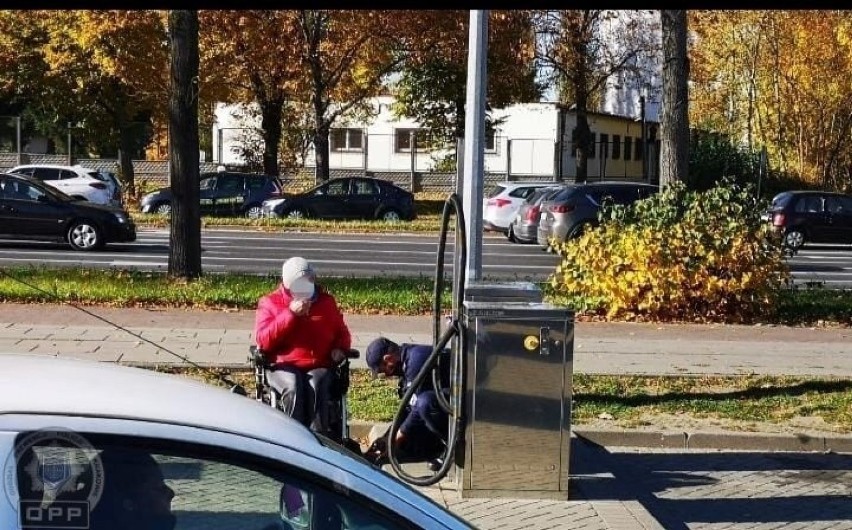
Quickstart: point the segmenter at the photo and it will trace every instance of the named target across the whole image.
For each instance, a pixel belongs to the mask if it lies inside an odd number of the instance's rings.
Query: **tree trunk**
[[[328,180],[330,176],[329,159],[329,128],[326,123],[321,126],[316,126],[313,142],[314,141],[316,173],[318,182],[323,182]]]
[[[202,273],[201,262],[199,191],[198,81],[199,63],[198,30],[198,11],[174,10],[169,13],[169,30],[171,61],[169,109],[169,127],[170,135],[169,150],[172,202],[168,272],[169,276],[188,280],[200,277]]]
[[[576,107],[576,140],[577,144],[576,163],[576,173],[575,182],[579,183],[583,183],[587,181],[588,173],[588,162],[590,151],[596,148],[593,141],[592,143],[591,132],[588,121],[587,110],[588,99],[583,90],[578,90],[575,103]]]
[[[264,174],[275,176],[279,176],[280,173],[278,160],[279,156],[279,145],[281,140],[282,134],[283,100],[273,100],[260,102],[262,118],[261,124],[264,142],[263,165]]]
[[[688,82],[689,67],[687,53],[687,16],[685,10],[662,10],[661,14],[664,63],[662,79],[663,90],[662,99],[661,134],[660,186],[665,186],[677,181],[685,182],[687,178],[689,153]]]
[[[120,146],[119,153],[120,178],[125,187],[126,193],[130,196],[136,198],[135,175],[132,160],[134,143],[131,129],[125,125],[119,127],[119,140]]]

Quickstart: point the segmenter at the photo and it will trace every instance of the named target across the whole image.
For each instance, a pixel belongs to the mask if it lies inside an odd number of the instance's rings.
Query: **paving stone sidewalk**
[[[680,442],[690,438],[674,432],[667,437],[650,435],[634,438],[643,447],[625,446],[625,441],[601,434],[573,440],[570,463],[571,487],[568,498],[562,501],[507,498],[460,499],[452,484],[444,483],[423,492],[481,529],[734,529],[852,529],[852,449],[849,444],[840,446],[842,453],[824,443],[799,443],[795,452],[754,449],[748,435],[726,438],[735,443],[727,449],[712,448],[692,449]],[[740,326],[607,324],[577,323],[573,363],[575,372],[654,374],[679,373],[749,373],[852,376],[852,332],[848,329],[822,329]],[[142,364],[181,363],[157,345],[202,364],[244,366],[255,315],[249,311],[228,312],[99,308],[76,309],[71,306],[0,304],[0,352],[57,355]],[[400,342],[431,342],[430,318],[347,315],[355,347],[362,348],[380,333]]]

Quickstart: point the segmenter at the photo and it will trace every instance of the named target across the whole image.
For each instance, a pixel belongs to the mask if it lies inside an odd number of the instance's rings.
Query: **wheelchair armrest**
[[[270,364],[269,363],[264,355],[263,351],[255,345],[251,345],[249,349],[249,357],[248,359],[251,365],[257,367],[268,368]]]
[[[356,359],[360,357],[360,351],[356,349],[349,349],[345,351],[345,354],[347,359]]]

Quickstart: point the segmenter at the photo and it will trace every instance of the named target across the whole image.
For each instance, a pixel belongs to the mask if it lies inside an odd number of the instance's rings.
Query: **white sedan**
[[[249,398],[185,378],[110,364],[48,357],[0,354],[0,455],[3,461],[3,488],[5,499],[0,499],[0,529],[63,528],[170,530],[174,528],[271,530],[312,529],[470,529],[469,525],[420,493],[280,413]]]

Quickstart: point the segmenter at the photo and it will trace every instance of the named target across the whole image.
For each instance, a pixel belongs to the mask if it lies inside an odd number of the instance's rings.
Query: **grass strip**
[[[754,422],[777,424],[817,424],[822,431],[838,433],[852,433],[852,379],[781,376],[614,376],[573,374],[572,425],[585,425],[604,417],[615,426],[627,428],[654,425],[654,417],[689,419],[709,419],[734,422],[744,431]],[[392,420],[398,406],[396,378],[374,378],[367,370],[355,369],[351,373],[351,383],[348,397],[351,417],[356,420],[375,422]],[[193,369],[159,368],[159,371],[182,374],[214,384],[216,380],[209,374]],[[245,371],[235,372],[222,371],[240,382],[253,396],[254,386],[253,373]]]
[[[22,268],[0,269],[0,301],[24,303],[74,302],[82,304],[121,307],[162,307],[216,309],[255,309],[258,298],[273,289],[279,280],[277,274],[261,275],[235,274],[208,274],[196,281],[191,282],[169,279],[165,273],[115,269],[103,270],[67,268],[53,269],[41,265]],[[333,293],[344,312],[358,314],[422,315],[431,313],[433,277],[324,278],[321,282]],[[764,315],[760,323],[790,325],[852,325],[852,290],[832,290],[817,288],[786,290],[782,292],[775,311]],[[445,286],[443,306],[449,307],[450,281]],[[541,285],[547,301],[551,295],[549,286]]]

